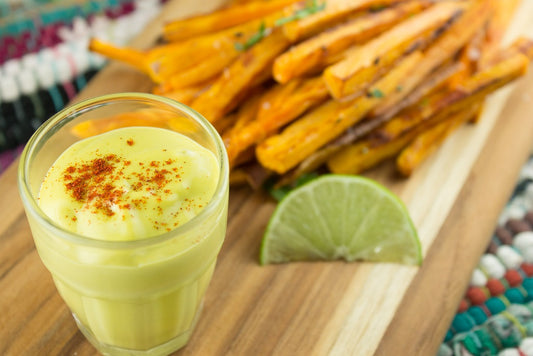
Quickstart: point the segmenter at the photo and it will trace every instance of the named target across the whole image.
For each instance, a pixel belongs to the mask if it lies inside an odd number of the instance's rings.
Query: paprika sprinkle
[[[171,131],[155,128],[139,128],[129,127],[115,130],[80,141],[65,151],[51,168],[41,188],[40,203],[47,214],[54,215],[53,209],[45,206],[57,206],[56,199],[60,202],[60,208],[54,219],[74,230],[97,238],[112,239],[105,234],[111,233],[113,239],[138,239],[169,231],[194,217],[208,202],[215,190],[218,174],[215,157],[211,152],[186,137]]]

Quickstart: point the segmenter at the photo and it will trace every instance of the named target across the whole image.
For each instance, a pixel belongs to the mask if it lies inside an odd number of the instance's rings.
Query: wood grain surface
[[[527,77],[490,97],[481,123],[461,129],[417,172],[408,180],[397,178],[391,164],[384,164],[367,174],[388,186],[404,200],[415,222],[423,245],[424,263],[420,268],[386,264],[356,263],[299,263],[260,267],[257,261],[262,234],[275,205],[267,195],[243,187],[231,191],[228,231],[211,284],[207,292],[204,310],[191,340],[178,355],[434,355],[444,336],[475,267],[490,238],[498,217],[514,186],[520,169],[528,156],[533,142],[533,75],[531,70]],[[0,178],[0,355],[97,355],[96,351],[81,335],[36,252],[16,186],[16,165],[12,165]],[[102,94],[124,91],[149,91],[150,83],[146,77],[121,64],[113,63],[99,73],[77,100]],[[177,0],[168,3],[160,18],[153,22],[132,44],[140,48],[148,46],[158,38],[162,21],[207,9],[201,1]],[[517,14],[508,35],[508,41],[523,33],[533,37],[533,1],[525,0]],[[212,1],[209,6],[216,6],[223,1]]]

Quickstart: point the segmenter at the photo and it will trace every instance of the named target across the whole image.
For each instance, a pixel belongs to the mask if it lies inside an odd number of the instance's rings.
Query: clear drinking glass
[[[60,294],[70,309],[81,331],[100,352],[111,355],[162,355],[171,353],[187,343],[201,310],[203,297],[210,281],[225,234],[227,217],[229,171],[225,149],[220,136],[205,118],[186,106],[169,99],[146,94],[125,93],[99,97],[76,104],[61,111],[40,127],[30,140],[21,156],[18,179],[20,193],[38,253],[51,275]],[[107,241],[90,238],[67,231],[49,219],[37,203],[40,186],[49,168],[66,148],[81,138],[74,133],[82,126],[84,134],[115,128],[121,126],[156,126],[180,132],[213,152],[218,160],[219,180],[215,193],[205,208],[191,220],[169,232],[142,240],[126,241]],[[119,120],[110,125],[105,119],[121,113],[138,113],[123,121]]]

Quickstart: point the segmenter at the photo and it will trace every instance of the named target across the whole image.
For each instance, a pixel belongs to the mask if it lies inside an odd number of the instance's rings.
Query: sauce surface
[[[143,239],[170,231],[192,219],[205,207],[214,194],[219,177],[219,170],[216,157],[213,153],[184,135],[164,129],[149,127],[128,127],[111,131],[79,141],[64,151],[49,170],[41,186],[39,197],[39,206],[52,220],[67,230],[91,238],[114,241]]]

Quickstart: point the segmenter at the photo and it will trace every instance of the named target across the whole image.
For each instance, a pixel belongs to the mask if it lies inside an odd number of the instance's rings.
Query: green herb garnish
[[[378,12],[386,8],[386,6],[382,4],[375,4],[377,5],[372,5],[370,8],[370,12]]]
[[[307,4],[305,8],[296,11],[291,15],[287,17],[276,20],[274,24],[277,27],[296,20],[302,19],[325,9],[326,3],[318,4],[318,0],[313,0],[311,3]],[[234,44],[235,49],[239,51],[245,51],[259,42],[271,32],[267,29],[264,22],[261,22],[260,26],[257,32],[250,37],[245,43],[238,42]]]
[[[282,18],[275,21],[275,26],[280,26],[293,21],[302,19],[318,12],[324,10],[326,5],[325,2],[319,5],[317,0],[314,0],[304,8],[296,11],[292,15]]]
[[[379,89],[376,88],[369,91],[368,93],[370,97],[379,98],[383,98],[385,96],[383,92]]]
[[[270,194],[275,200],[279,201],[285,197],[289,192],[298,187],[318,177],[318,173],[314,172],[306,173],[299,177],[292,183],[288,185],[281,187],[274,188],[274,181],[267,182],[265,187]]]
[[[234,44],[235,49],[239,51],[244,51],[248,49],[256,44],[264,38],[268,33],[264,22],[261,22],[261,23],[257,32],[250,37],[244,44],[238,42]]]

